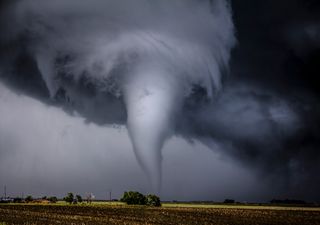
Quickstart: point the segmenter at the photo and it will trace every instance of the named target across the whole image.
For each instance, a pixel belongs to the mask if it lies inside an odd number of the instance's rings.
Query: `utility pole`
[[[110,189],[109,195],[110,203],[112,200],[112,189]]]
[[[4,197],[6,200],[6,184],[4,187]]]

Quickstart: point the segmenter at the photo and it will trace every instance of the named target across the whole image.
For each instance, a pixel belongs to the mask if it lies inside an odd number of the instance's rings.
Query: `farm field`
[[[168,225],[181,224],[206,224],[225,225],[229,224],[242,225],[260,224],[267,225],[278,225],[282,224],[299,225],[320,225],[320,209],[316,208],[300,208],[278,207],[249,207],[238,206],[232,207],[220,205],[207,207],[202,206],[190,205],[186,208],[184,205],[164,204],[164,207],[159,208],[132,206],[112,204],[72,205],[55,204],[42,205],[32,204],[2,204],[0,207],[0,225],[16,224],[37,225],[41,224],[50,225],[60,224],[64,225],[77,224],[81,224],[85,225],[90,224],[115,224],[119,225],[130,224],[136,225],[145,224],[164,224]]]

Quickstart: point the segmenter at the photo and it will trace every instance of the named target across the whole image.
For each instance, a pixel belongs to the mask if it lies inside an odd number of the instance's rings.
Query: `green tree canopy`
[[[52,203],[56,203],[58,201],[57,197],[53,196],[52,196],[48,198],[47,199]]]
[[[30,202],[33,201],[33,197],[30,195],[26,197],[25,200],[26,202]]]
[[[138,192],[130,191],[128,192],[124,192],[123,197],[122,196],[121,201],[127,203],[129,205],[145,205],[146,203],[146,197],[142,194]]]
[[[74,198],[74,197],[73,193],[68,193],[66,197],[64,197],[64,201],[65,201],[70,204],[73,202]]]
[[[154,206],[157,207],[161,206],[160,198],[159,197],[155,195],[150,194],[146,196],[146,205],[150,206]]]
[[[81,196],[80,195],[76,195],[76,199],[78,203],[81,203],[83,201]]]
[[[129,205],[140,205],[157,206],[155,207],[161,206],[160,198],[158,196],[150,194],[150,195],[145,196],[142,194],[138,192],[130,191],[126,192],[125,191],[120,201],[127,203]]]

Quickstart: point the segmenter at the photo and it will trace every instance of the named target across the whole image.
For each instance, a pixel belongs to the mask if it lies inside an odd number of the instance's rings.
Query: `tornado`
[[[135,154],[139,163],[147,175],[152,187],[155,192],[159,192],[161,188],[161,150],[166,140],[172,135],[172,131],[174,128],[174,118],[181,105],[181,97],[177,91],[178,89],[178,85],[175,80],[166,78],[168,76],[167,71],[160,70],[154,65],[149,68],[145,68],[137,70],[133,81],[129,81],[130,85],[126,86],[124,93],[128,116],[127,119],[127,124],[128,130],[132,143]]]
[[[23,0],[13,2],[7,10],[7,21],[12,21],[10,32],[5,32],[2,42],[16,41],[34,64],[32,73],[38,75],[46,86],[49,98],[53,101],[63,102],[72,113],[104,126],[117,124],[126,126],[137,161],[145,172],[154,191],[159,192],[161,185],[161,151],[166,141],[176,133],[177,118],[183,114],[183,106],[193,91],[194,85],[204,89],[208,99],[214,97],[221,87],[222,73],[228,66],[231,50],[235,44],[231,7],[228,0],[166,0],[156,1],[134,0],[95,0],[91,1],[67,0],[48,1],[40,0]]]

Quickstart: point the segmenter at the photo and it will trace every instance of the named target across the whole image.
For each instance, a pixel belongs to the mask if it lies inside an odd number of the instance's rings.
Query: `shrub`
[[[13,202],[16,203],[22,203],[23,201],[23,199],[19,197],[17,197],[13,199]]]
[[[82,203],[82,201],[83,201],[81,196],[80,195],[76,195],[76,199],[78,203]]]
[[[25,200],[27,203],[30,202],[34,201],[33,200],[33,197],[30,195],[26,197]]]
[[[58,201],[57,197],[53,196],[49,197],[48,200],[52,203],[56,203]]]
[[[234,204],[235,202],[235,200],[231,199],[225,199],[224,203],[229,204]]]
[[[145,196],[142,194],[138,192],[128,191],[130,192],[124,192],[123,197],[119,200],[126,203],[129,205],[143,205],[154,206],[156,207],[161,206],[160,198],[158,196],[154,195],[149,195]]]
[[[145,205],[146,203],[146,197],[142,194],[138,192],[128,191],[130,192],[124,192],[123,196],[120,201],[127,203],[129,205]]]
[[[159,207],[161,206],[160,198],[158,196],[149,194],[149,195],[146,196],[146,205],[150,206]]]
[[[70,204],[73,203],[74,199],[74,197],[73,193],[68,193],[66,197],[64,197],[64,201],[65,201]]]

